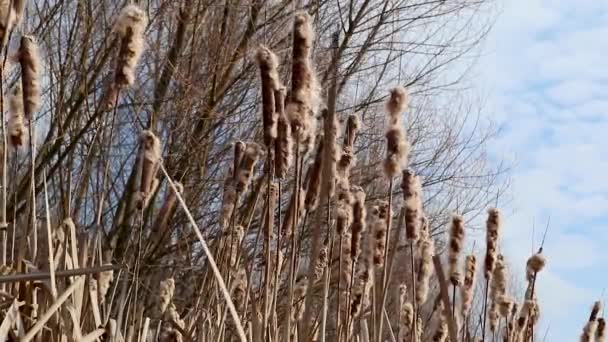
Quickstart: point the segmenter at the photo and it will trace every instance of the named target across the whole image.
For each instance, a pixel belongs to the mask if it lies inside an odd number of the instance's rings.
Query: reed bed
[[[124,212],[133,214],[112,224],[124,226],[124,234],[107,237],[101,218],[106,196],[115,196],[104,180],[112,165],[110,159],[99,165],[104,177],[101,199],[95,205],[96,229],[85,231],[73,210],[58,211],[47,195],[47,179],[36,174],[36,116],[42,105],[40,82],[44,72],[35,37],[23,33],[13,58],[20,66],[13,88],[3,89],[8,101],[7,138],[12,166],[30,164],[31,173],[13,171],[7,198],[13,198],[13,213],[3,231],[3,263],[0,269],[0,341],[338,341],[411,342],[434,341],[534,341],[540,313],[535,284],[547,261],[541,247],[526,263],[527,292],[519,298],[509,287],[507,261],[500,253],[501,211],[491,207],[487,213],[485,254],[482,265],[475,254],[466,255],[466,216],[456,213],[448,220],[449,237],[434,236],[425,212],[424,177],[410,161],[411,148],[405,121],[410,99],[407,89],[399,85],[385,91],[385,128],[364,126],[361,113],[339,109],[338,71],[327,92],[321,88],[312,52],[315,42],[313,17],[304,11],[294,13],[289,54],[261,44],[254,53],[259,75],[261,116],[259,133],[247,141],[225,141],[226,146],[233,145],[231,161],[223,164],[223,194],[216,202],[214,227],[201,227],[192,212],[192,194],[169,169],[171,158],[163,151],[164,135],[153,124],[141,129],[138,136],[129,138],[137,145]],[[129,89],[137,86],[137,66],[145,50],[147,11],[132,3],[119,12],[110,34],[118,41],[114,66],[107,69],[112,76],[96,106],[113,128],[117,112]],[[172,221],[182,218],[183,228],[194,235],[203,256],[194,260],[191,248],[184,253],[191,269],[178,269],[166,258],[159,272],[141,261],[163,245],[166,236],[184,236],[170,230]],[[366,163],[364,156],[357,156],[357,136],[384,129],[384,160],[376,165],[374,183],[383,192],[367,192],[372,186],[361,175],[357,165]],[[581,333],[581,341],[606,341],[605,321],[598,301]],[[24,1],[1,2],[0,18],[6,18],[3,37],[24,19]],[[21,178],[30,183],[27,197],[17,196]],[[36,201],[38,186],[45,188],[43,201]],[[191,275],[191,284],[175,281]],[[128,251],[117,258],[118,245]],[[108,142],[105,152],[111,157],[112,145]],[[29,161],[23,159],[29,143]],[[5,158],[3,173],[10,171]]]

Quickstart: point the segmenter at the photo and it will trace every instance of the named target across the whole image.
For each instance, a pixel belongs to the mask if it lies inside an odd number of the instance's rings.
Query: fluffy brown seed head
[[[23,109],[23,98],[20,84],[15,86],[12,90],[9,99],[9,109],[10,115],[8,121],[8,128],[9,144],[15,148],[22,147],[25,143],[27,137]]]
[[[175,288],[175,282],[173,278],[168,278],[160,282],[159,297],[159,310],[162,315],[165,312],[172,300],[174,294]]]
[[[319,141],[315,158],[311,166],[308,168],[305,179],[306,189],[306,196],[304,204],[305,209],[308,211],[314,210],[318,206],[321,189],[321,180],[324,150],[324,139],[319,139]]]
[[[465,273],[463,285],[461,289],[462,307],[462,315],[466,317],[468,314],[471,308],[473,297],[473,293],[475,285],[476,277],[476,257],[473,255],[468,255],[465,259]]]
[[[485,266],[484,264],[485,272],[484,274],[487,280],[491,275],[494,270],[496,260],[497,256],[498,246],[498,238],[501,224],[500,213],[497,208],[492,208],[488,210],[488,218],[486,224],[486,247]]]
[[[463,247],[465,234],[464,223],[463,217],[459,215],[453,215],[450,231],[449,247],[448,254],[450,281],[453,286],[459,286],[461,283],[461,275],[459,271],[459,258]]]
[[[15,19],[15,25],[19,25],[22,21],[25,10],[27,4],[27,0],[12,0],[12,7]],[[4,21],[4,19],[1,20]]]
[[[402,114],[407,110],[409,103],[409,96],[406,89],[400,86],[390,89],[390,94],[389,99],[386,104],[386,109],[390,116],[391,123],[395,123],[400,121]]]
[[[339,235],[342,235],[351,225],[353,217],[352,212],[352,207],[354,199],[350,189],[350,185],[346,182],[339,182],[337,188],[337,205],[336,212],[337,210],[336,228]]]
[[[140,145],[140,162],[141,180],[139,192],[136,196],[136,205],[138,209],[143,209],[144,205],[149,199],[149,197],[154,190],[154,181],[159,165],[161,154],[160,140],[156,136],[154,133],[148,130],[144,130],[140,135],[139,141]]]
[[[490,287],[490,299],[494,302],[498,302],[498,298],[506,294],[508,278],[506,265],[502,256],[503,255],[498,255],[494,270],[492,275]]]
[[[40,96],[41,92],[40,85],[40,73],[41,75],[40,59],[38,53],[38,49],[34,36],[24,35],[21,38],[21,44],[18,53],[18,60],[21,66],[21,81],[23,97],[23,107],[25,118],[30,120],[40,107]]]
[[[314,139],[314,114],[317,112],[319,100],[319,86],[310,56],[314,37],[312,26],[312,18],[305,12],[301,12],[295,15],[293,41],[292,82],[292,88],[290,100],[286,110],[296,133],[300,135],[300,143],[310,139]]]
[[[277,136],[277,119],[275,91],[279,90],[280,86],[279,78],[277,69],[278,67],[278,58],[272,51],[265,46],[261,45],[257,50],[256,57],[260,70],[262,95],[262,114],[264,130],[264,142],[268,147],[273,143]]]
[[[239,166],[244,155],[246,149],[246,145],[245,143],[241,141],[237,141],[234,146],[234,151],[233,166],[232,170],[235,174],[234,178],[236,179],[236,172],[239,168]]]
[[[526,273],[527,279],[530,283],[531,282],[536,274],[542,270],[546,264],[546,258],[540,253],[536,253],[529,258],[526,265]]]
[[[264,152],[260,145],[250,142],[246,144],[245,151],[242,158],[239,166],[236,172],[236,189],[237,193],[241,194],[245,192],[250,183],[253,176],[253,173],[255,166],[260,158],[264,155]]]
[[[0,35],[2,38],[2,43],[1,47],[3,47],[7,44],[9,33],[13,27],[16,23],[17,18],[16,17],[15,12],[11,7],[11,1],[7,0],[2,0],[0,3]]]
[[[336,117],[330,120],[327,110],[325,112],[325,126],[324,128],[325,132],[324,141],[325,139],[323,154],[323,165],[321,195],[324,198],[330,198],[334,196],[335,192],[335,186],[337,174],[337,163],[340,158],[340,152],[338,146],[338,141],[337,141],[339,129],[339,123]]]
[[[355,114],[351,114],[348,118],[346,123],[344,139],[343,145],[349,147],[352,151],[356,137],[361,125],[359,117]]]
[[[498,312],[502,318],[508,318],[511,312],[514,303],[512,299],[504,295],[499,297],[497,301],[498,303]]]
[[[387,141],[387,153],[384,162],[384,169],[385,175],[389,178],[395,177],[400,173],[403,166],[407,164],[407,161],[410,147],[406,137],[406,133],[401,123],[401,114],[407,106],[407,94],[403,88],[398,87],[391,90],[390,96],[386,106],[389,116],[388,124],[385,136]]]
[[[285,90],[284,86],[279,88],[274,94],[276,108],[276,112],[278,117],[277,126],[277,138],[275,144],[275,175],[280,178],[285,178],[290,168],[293,161],[293,143],[291,126],[287,117],[286,117],[284,104]]]
[[[353,193],[354,199],[352,207],[352,212],[353,220],[351,226],[351,259],[354,263],[361,251],[361,239],[366,227],[366,212],[365,203],[366,195],[362,188],[354,185],[350,191]]]
[[[592,309],[589,319],[589,321],[591,321],[596,320],[600,311],[601,311],[602,305],[601,301],[596,301],[593,306]]]
[[[596,342],[606,342],[607,335],[606,332],[606,323],[604,318],[599,318],[596,333]]]
[[[122,87],[132,85],[135,79],[135,69],[144,49],[144,32],[148,22],[147,14],[136,5],[132,4],[123,8],[116,21],[114,26],[114,30],[120,37],[120,47],[118,55],[118,61],[115,76],[115,82],[118,87]]]
[[[419,238],[420,232],[420,226],[422,214],[421,193],[421,186],[419,178],[414,173],[411,169],[407,169],[402,172],[402,182],[401,187],[403,191],[405,214],[406,238],[410,241],[415,241]]]
[[[430,281],[433,271],[433,265],[432,258],[434,254],[434,244],[432,238],[428,237],[422,240],[419,248],[420,252],[420,258],[417,277],[416,288],[416,298],[418,305],[424,304],[428,298]]]
[[[384,256],[386,247],[386,236],[387,232],[386,229],[387,225],[386,222],[387,218],[390,219],[391,215],[389,212],[388,202],[380,200],[376,204],[371,211],[372,218],[373,246],[373,261],[375,266],[382,267],[385,261]]]

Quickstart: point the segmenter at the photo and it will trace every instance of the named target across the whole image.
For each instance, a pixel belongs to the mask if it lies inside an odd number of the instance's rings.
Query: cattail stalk
[[[488,218],[486,224],[486,250],[484,268],[484,274],[486,281],[485,283],[483,309],[482,330],[482,339],[485,339],[487,311],[488,296],[490,279],[494,270],[497,258],[498,244],[498,239],[500,228],[500,212],[495,208],[488,209]]]
[[[459,258],[463,247],[465,234],[464,221],[463,217],[459,215],[454,215],[452,218],[452,222],[450,230],[450,234],[448,254],[449,270],[449,279],[452,286],[452,314],[455,315],[456,292],[456,288],[462,284],[461,275],[459,271]]]

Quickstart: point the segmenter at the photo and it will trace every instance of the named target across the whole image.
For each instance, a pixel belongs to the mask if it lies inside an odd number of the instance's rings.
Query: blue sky
[[[599,299],[608,281],[608,189],[608,39],[608,1],[576,0],[508,0],[502,2],[495,26],[490,34],[472,76],[477,89],[487,96],[486,113],[505,128],[490,146],[492,155],[510,160],[514,164],[510,200],[506,205],[502,247],[510,262],[512,271],[518,274],[523,281],[525,260],[530,254],[532,246],[532,226],[535,221],[535,241],[538,246],[545,225],[550,216],[550,228],[545,248],[548,266],[539,277],[538,290],[542,316],[540,337],[549,326],[547,342],[576,341],[594,300]]]

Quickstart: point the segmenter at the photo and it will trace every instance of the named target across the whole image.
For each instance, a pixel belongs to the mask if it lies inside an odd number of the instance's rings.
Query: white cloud
[[[593,301],[597,299],[608,280],[608,275],[597,271],[605,269],[608,253],[604,251],[608,238],[608,182],[605,177],[608,172],[608,136],[608,70],[604,62],[608,49],[608,2],[589,0],[576,1],[564,0],[514,0],[506,3],[487,44],[488,51],[478,66],[479,85],[485,89],[491,89],[488,112],[506,128],[491,148],[492,154],[515,161],[512,195],[513,201],[505,211],[514,213],[506,217],[502,248],[514,267],[514,272],[523,276],[525,262],[532,249],[532,225],[536,222],[535,239],[537,247],[547,219],[551,217],[551,226],[545,249],[549,262],[547,268],[539,277],[538,290],[542,313],[542,334],[547,326],[551,326],[547,341],[558,342],[576,340]]]

